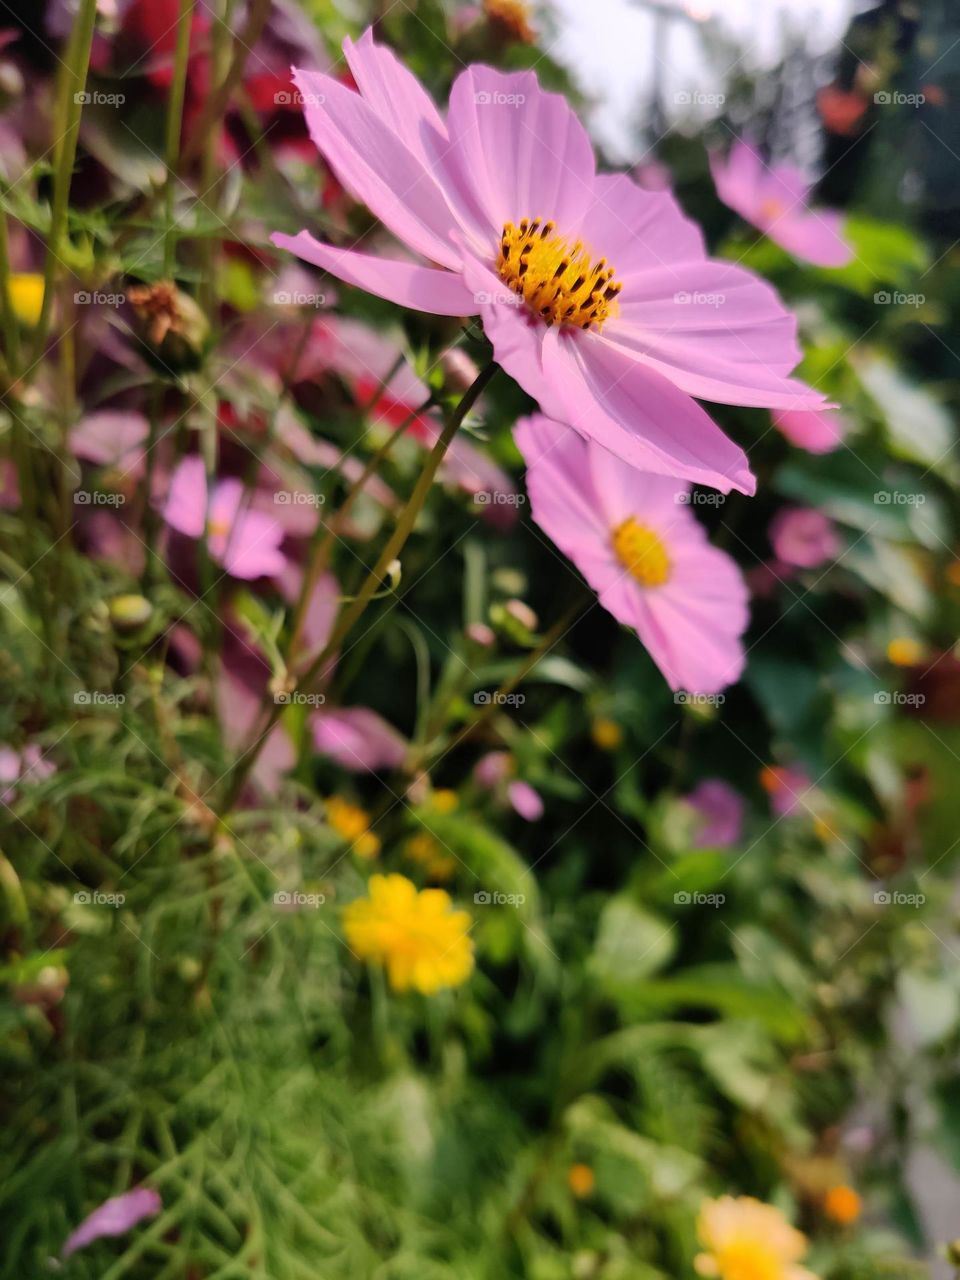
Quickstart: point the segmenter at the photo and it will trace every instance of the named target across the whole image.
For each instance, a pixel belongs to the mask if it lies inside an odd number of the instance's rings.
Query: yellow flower
[[[828,1189],[823,1198],[823,1208],[825,1215],[840,1225],[850,1225],[859,1218],[862,1208],[862,1200],[856,1190],[845,1184],[839,1184]]]
[[[327,820],[330,825],[343,839],[349,843],[353,852],[362,859],[371,860],[379,854],[382,842],[370,829],[370,819],[366,811],[340,796],[332,796],[325,803]]]
[[[13,273],[9,279],[9,285],[11,304],[17,320],[25,327],[35,327],[40,318],[44,293],[44,280],[42,275],[30,273]]]
[[[432,792],[431,804],[436,812],[442,814],[447,814],[457,810],[459,799],[457,793],[451,789],[439,789]]]
[[[915,639],[908,637],[899,637],[891,640],[887,646],[887,658],[893,665],[905,667],[913,666],[920,662],[923,656],[923,646]]]
[[[695,1258],[695,1267],[699,1275],[724,1280],[817,1280],[812,1273],[797,1264],[807,1251],[808,1243],[806,1237],[789,1224],[779,1209],[751,1198],[725,1196],[702,1203],[697,1227],[699,1239],[706,1249]]]
[[[399,874],[370,876],[369,897],[354,901],[344,910],[344,927],[348,945],[359,958],[385,966],[392,989],[400,993],[413,989],[425,995],[433,994],[442,988],[458,986],[467,980],[473,968],[473,945],[469,935],[471,921],[467,912],[453,910],[450,896],[442,889],[418,890],[410,880]]]
[[[582,1163],[574,1163],[568,1168],[567,1179],[568,1185],[573,1195],[580,1199],[586,1198],[592,1193],[595,1183],[595,1177],[593,1169],[589,1165]]]
[[[457,867],[454,858],[443,851],[437,839],[427,831],[421,831],[409,837],[404,847],[404,851],[409,859],[422,867],[426,874],[436,879],[449,879]]]
[[[607,751],[614,751],[620,746],[623,740],[623,732],[621,726],[615,721],[606,717],[599,717],[591,724],[591,733],[593,741],[599,749]]]

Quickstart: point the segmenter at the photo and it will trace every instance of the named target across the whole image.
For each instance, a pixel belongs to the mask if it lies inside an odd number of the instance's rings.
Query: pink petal
[[[638,469],[669,475],[729,492],[733,487],[751,495],[757,487],[743,451],[730,441],[695,401],[676,388],[672,383],[618,347],[591,333],[560,334],[550,329],[543,345],[543,381],[525,388],[541,400],[541,407],[552,416],[557,416]]]
[[[817,454],[826,453],[838,447],[845,434],[845,426],[842,419],[834,413],[799,410],[782,410],[773,414],[773,423],[791,444]]]
[[[205,526],[207,495],[206,477],[203,459],[196,455],[190,455],[181,461],[172,476],[163,513],[163,519],[175,529],[193,538],[200,538],[203,534]]]
[[[724,848],[737,844],[741,838],[745,805],[742,796],[724,781],[712,778],[703,780],[685,798],[686,802],[700,813],[703,819],[695,836],[698,846],[708,848]]]
[[[625,174],[597,176],[594,181],[592,199],[583,219],[581,234],[594,259],[603,257],[614,267],[616,278],[626,283],[639,272],[690,260],[704,260],[706,252],[703,237],[698,226],[683,214],[671,193],[646,191]]]
[[[407,748],[406,740],[390,725],[371,709],[362,707],[351,707],[317,711],[312,719],[311,729],[315,747],[320,754],[331,757],[344,768],[358,772],[372,772],[400,767],[405,757]]]
[[[65,1259],[78,1250],[85,1247],[98,1238],[120,1236],[146,1218],[155,1216],[163,1209],[159,1194],[153,1189],[141,1187],[107,1200],[91,1213],[69,1236],[62,1249],[61,1256]]]
[[[556,222],[559,235],[575,236],[592,197],[595,163],[592,145],[583,127],[563,96],[542,91],[533,72],[504,73],[476,64],[461,72],[452,86],[447,117],[451,148],[441,163],[462,222],[472,231],[475,240],[484,240],[494,250],[505,222],[537,217]]]
[[[813,568],[835,558],[840,551],[840,541],[833,523],[824,513],[814,508],[786,508],[777,513],[770,525],[769,534],[771,544],[777,557],[786,564],[802,568]]]
[[[459,274],[452,272],[325,245],[304,230],[293,236],[275,232],[270,239],[276,245],[321,268],[347,283],[402,306],[439,315],[466,316],[476,314],[478,309]]]
[[[123,466],[128,473],[138,475],[142,473],[144,457],[143,451],[138,448],[149,436],[148,420],[140,413],[124,410],[103,410],[86,416],[69,432],[69,445],[75,456],[103,466]]]
[[[240,513],[234,522],[226,539],[210,538],[211,552],[232,576],[247,580],[265,576],[277,576],[283,572],[287,560],[279,549],[285,535],[282,527],[269,517],[253,509]]]
[[[431,260],[453,269],[459,265],[459,256],[449,238],[457,226],[441,188],[424,162],[410,150],[364,99],[325,74],[294,69],[293,78],[305,101],[304,112],[311,138],[349,192],[371,210],[401,241]]]
[[[842,215],[832,210],[799,208],[790,210],[766,226],[766,234],[795,257],[810,264],[827,268],[843,267],[853,258],[853,249],[843,237],[842,230],[844,220]]]
[[[447,139],[446,127],[432,99],[414,75],[401,63],[392,50],[374,42],[372,27],[367,29],[356,44],[347,37],[343,43],[343,50],[351,73],[363,98],[385,125],[395,133],[408,150],[426,166],[432,165],[432,149],[428,150],[424,140],[424,131],[432,131],[438,138]]]
[[[543,816],[544,810],[543,800],[533,787],[521,780],[515,780],[508,784],[507,793],[510,803],[516,812],[527,821],[537,821]]]

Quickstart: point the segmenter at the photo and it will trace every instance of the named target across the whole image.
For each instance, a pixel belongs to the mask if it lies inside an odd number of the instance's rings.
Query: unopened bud
[[[140,337],[145,347],[166,369],[177,372],[196,368],[200,365],[209,334],[209,325],[206,317],[192,297],[182,291],[171,281],[161,281],[154,284],[130,287],[127,295],[140,322]]]
[[[108,608],[110,621],[117,630],[122,632],[135,631],[144,625],[151,617],[153,610],[151,602],[142,595],[134,594],[125,594],[114,597],[109,603]]]

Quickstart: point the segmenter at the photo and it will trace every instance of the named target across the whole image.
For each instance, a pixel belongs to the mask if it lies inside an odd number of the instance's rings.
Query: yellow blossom
[[[923,656],[923,646],[915,639],[908,637],[898,637],[891,640],[887,646],[887,658],[894,665],[904,667],[913,666],[920,662]]]
[[[17,320],[25,327],[35,327],[40,319],[44,294],[44,280],[42,275],[31,273],[12,273],[9,279],[9,289],[11,304]]]
[[[432,792],[431,804],[436,813],[447,814],[457,809],[459,802],[458,794],[453,789],[439,789]]]
[[[343,839],[349,843],[353,852],[362,859],[371,860],[379,854],[381,846],[380,839],[370,829],[370,818],[366,811],[341,796],[332,796],[325,803],[327,820],[330,825]]]
[[[606,717],[599,717],[591,724],[591,735],[595,744],[599,749],[607,751],[614,751],[620,746],[623,740],[623,732],[621,726],[615,721]]]
[[[450,854],[444,852],[438,840],[428,832],[422,831],[410,836],[404,847],[405,854],[412,861],[420,865],[426,874],[436,879],[449,879],[457,867],[455,860]]]
[[[471,921],[467,912],[454,910],[449,895],[442,889],[418,890],[410,880],[399,874],[370,876],[369,897],[355,900],[344,910],[344,927],[347,943],[358,957],[384,966],[392,989],[398,992],[414,990],[428,996],[444,988],[457,986],[466,981],[473,969],[473,945],[469,935]]]
[[[700,1276],[726,1280],[817,1280],[809,1270],[797,1265],[808,1249],[807,1238],[792,1226],[778,1209],[749,1197],[723,1197],[702,1203],[698,1223],[698,1236],[705,1249],[695,1258],[695,1268]]]
[[[595,1183],[595,1177],[593,1169],[589,1165],[582,1163],[574,1163],[568,1168],[567,1178],[568,1186],[575,1197],[582,1199],[587,1197],[592,1193]]]
[[[823,1198],[823,1208],[825,1215],[840,1225],[850,1225],[859,1218],[862,1210],[862,1200],[856,1190],[845,1184],[839,1184],[828,1189]]]

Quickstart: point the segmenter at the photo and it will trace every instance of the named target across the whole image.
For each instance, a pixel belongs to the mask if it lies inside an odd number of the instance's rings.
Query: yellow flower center
[[[208,520],[207,532],[209,537],[226,538],[230,533],[230,523],[224,519]]]
[[[733,1241],[715,1254],[720,1280],[782,1280],[784,1269],[782,1262],[776,1253],[754,1240]]]
[[[623,285],[614,279],[614,270],[601,258],[594,264],[589,253],[580,240],[571,245],[557,233],[555,222],[524,218],[516,227],[512,222],[504,225],[496,268],[502,281],[527,304],[529,308],[549,325],[558,324],[588,329],[592,326],[599,330],[610,315]]]
[[[653,530],[630,517],[613,531],[612,538],[613,549],[619,561],[641,586],[650,587],[663,585],[669,578],[671,571],[671,563],[663,542]]]

